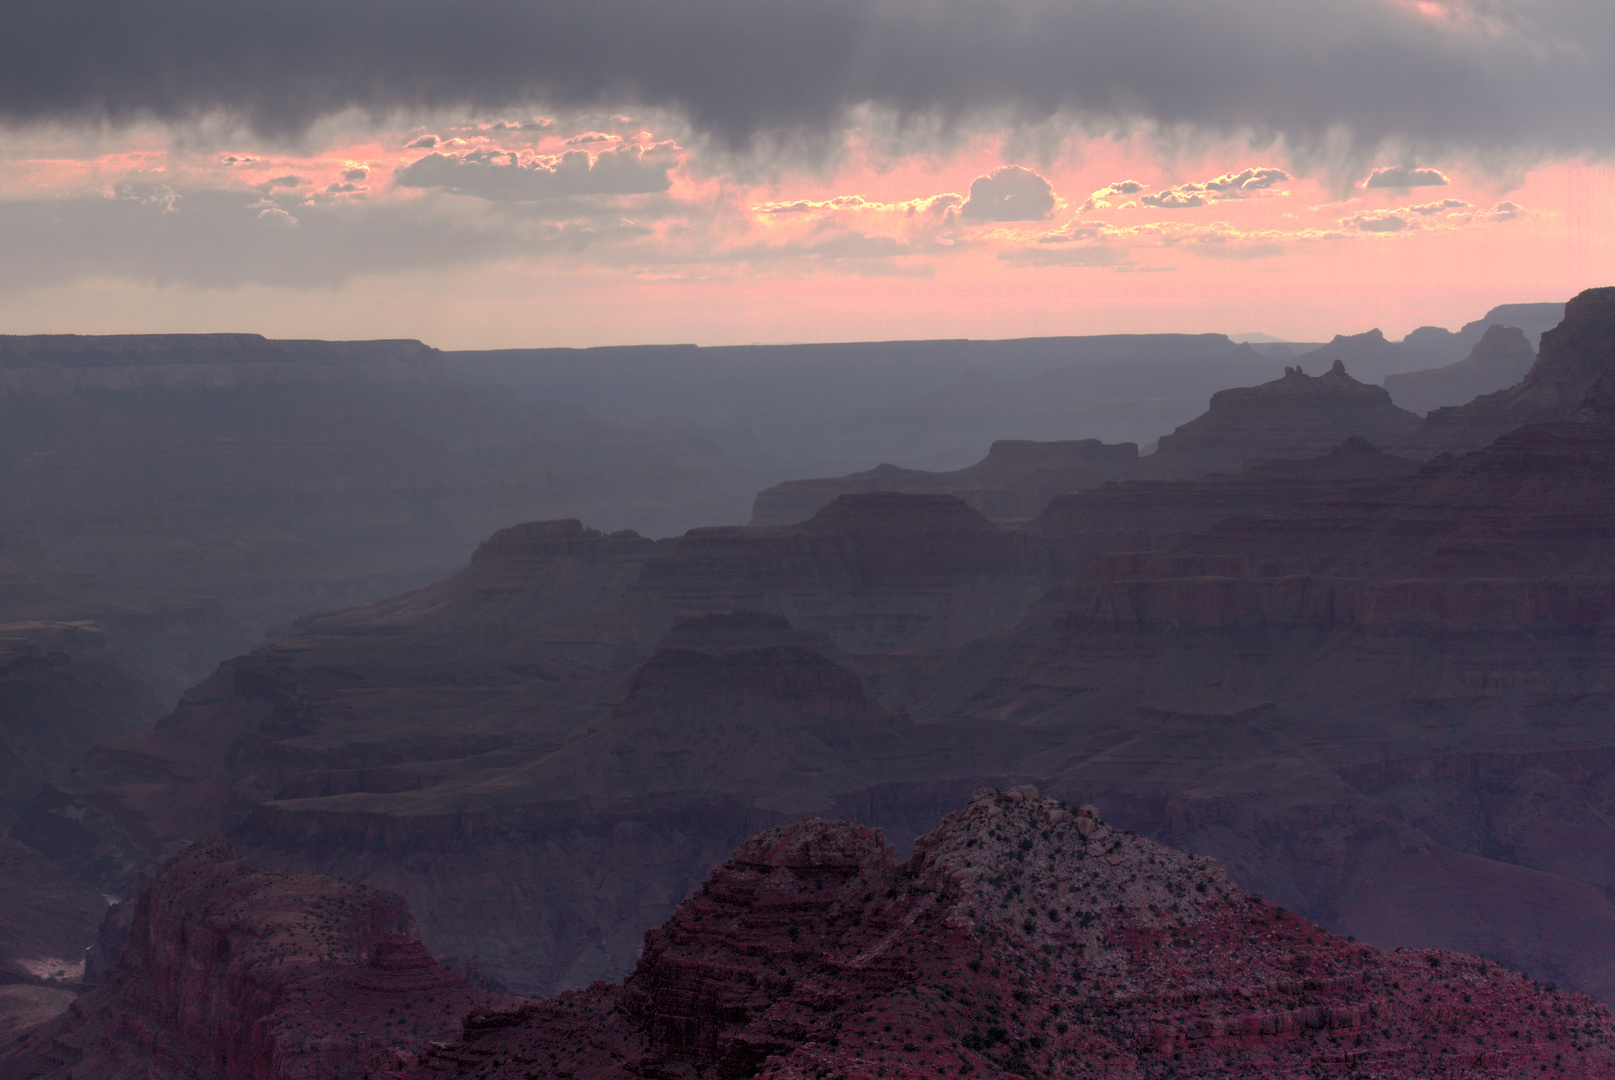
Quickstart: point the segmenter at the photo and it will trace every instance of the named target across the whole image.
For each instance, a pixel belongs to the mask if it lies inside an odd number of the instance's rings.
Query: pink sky
[[[1068,136],[1037,147],[992,129],[912,147],[855,124],[833,155],[737,159],[708,151],[676,121],[600,117],[448,120],[387,130],[329,124],[290,152],[243,137],[179,135],[150,128],[94,137],[35,129],[0,136],[0,224],[42,253],[38,267],[0,279],[0,332],[254,331],[277,337],[417,337],[444,348],[682,342],[716,344],[969,336],[979,338],[1150,331],[1260,331],[1297,341],[1380,328],[1395,339],[1422,323],[1456,327],[1499,303],[1564,299],[1585,287],[1614,283],[1615,174],[1606,164],[1564,160],[1508,169],[1460,159],[1295,162],[1279,144],[1170,146],[1149,137]],[[1020,184],[1029,209],[983,218],[962,206],[976,184]],[[1388,167],[1417,187],[1365,187],[1374,171]]]

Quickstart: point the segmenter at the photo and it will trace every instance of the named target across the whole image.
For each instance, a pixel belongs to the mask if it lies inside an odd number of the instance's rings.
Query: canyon
[[[1033,783],[1072,804],[1096,804],[1115,827],[1220,860],[1236,882],[1368,947],[1405,945],[1473,954],[1614,1001],[1615,970],[1597,945],[1615,931],[1615,883],[1605,879],[1610,783],[1607,513],[1615,449],[1613,289],[1574,298],[1520,385],[1420,419],[1341,364],[1223,392],[1146,455],[1125,440],[999,438],[976,465],[914,470],[889,465],[832,479],[757,484],[735,432],[651,429],[476,389],[475,379],[520,367],[522,356],[465,357],[363,342],[363,396],[334,360],[296,375],[300,343],[235,344],[262,369],[229,387],[215,364],[162,361],[142,386],[27,389],[62,401],[42,427],[74,464],[60,490],[30,450],[6,483],[35,470],[22,528],[0,533],[3,669],[12,880],[0,891],[9,977],[36,985],[47,959],[67,977],[107,901],[141,893],[155,867],[214,831],[262,873],[336,878],[408,905],[420,946],[492,993],[551,994],[637,970],[645,929],[665,922],[744,838],[812,815],[878,826],[901,853],[976,789]],[[69,513],[69,495],[139,488],[104,468],[91,484],[72,430],[137,427],[130,402],[148,393],[166,410],[179,395],[221,410],[214,431],[184,445],[196,499],[95,521]],[[588,514],[587,499],[694,504],[753,482],[752,525],[707,525],[661,540]],[[310,420],[271,458],[207,464],[228,429],[263,434],[312,405],[311,388],[374,416],[333,442]],[[584,496],[580,513],[507,524],[536,490],[584,492],[610,463],[647,461]],[[1025,387],[1099,377],[1121,359],[1061,368],[1063,345],[1025,353]],[[263,532],[262,504],[206,494],[222,475],[233,485],[287,483],[280,535]],[[969,399],[971,350],[961,349],[928,401]],[[1207,364],[1283,366],[1247,348],[1197,338]],[[536,458],[531,431],[587,433],[588,450]],[[1469,355],[1523,361],[1518,332],[1481,335]],[[527,1003],[480,1034],[498,1042],[537,1015]],[[58,713],[71,721],[43,741],[30,717]],[[92,355],[64,367],[130,368]]]

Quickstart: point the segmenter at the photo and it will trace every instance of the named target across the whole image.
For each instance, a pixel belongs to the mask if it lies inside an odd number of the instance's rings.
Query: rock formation
[[[16,1080],[52,1080],[93,1075],[104,1080],[177,1080],[198,1075],[225,1080],[335,1080],[399,1076],[437,1043],[456,1036],[466,1013],[515,1004],[512,1000],[477,989],[432,959],[416,935],[407,907],[397,896],[327,878],[270,875],[234,858],[224,839],[213,835],[170,859],[135,903],[125,948],[95,989],[57,1017],[0,1052],[0,1071]]]
[[[1309,376],[1298,366],[1287,368],[1284,377],[1258,386],[1223,390],[1213,395],[1207,412],[1160,439],[1157,452],[1141,460],[1137,472],[1142,477],[1161,479],[1194,477],[1216,472],[1232,473],[1260,461],[1314,457],[1354,436],[1383,447],[1418,426],[1417,416],[1394,405],[1385,389],[1360,383],[1349,375],[1339,359],[1323,375]]]
[[[1306,369],[1328,368],[1338,361],[1368,383],[1378,385],[1391,375],[1422,370],[1439,365],[1444,357],[1441,353],[1426,351],[1408,342],[1400,344],[1389,342],[1380,330],[1375,329],[1356,335],[1336,335],[1332,341],[1297,357],[1297,366]]]
[[[1479,396],[1512,387],[1527,374],[1537,355],[1519,328],[1493,325],[1465,358],[1447,366],[1386,377],[1384,384],[1398,405],[1421,415],[1440,407],[1461,405]]]
[[[1494,307],[1481,318],[1467,323],[1456,332],[1433,326],[1422,326],[1407,335],[1401,343],[1405,348],[1434,353],[1449,361],[1456,361],[1466,357],[1483,337],[1488,328],[1495,325],[1518,328],[1525,334],[1528,344],[1535,350],[1542,334],[1563,320],[1565,311],[1564,302],[1508,303]]]
[[[680,618],[707,612],[758,610],[780,613],[801,629],[822,630],[848,651],[866,653],[908,652],[952,647],[1010,624],[1053,581],[1042,546],[1033,536],[994,524],[953,496],[879,492],[840,496],[808,520],[791,526],[751,526],[698,529],[686,534],[668,556],[648,563],[631,592],[644,602],[656,602]]]
[[[1091,439],[1060,442],[1035,442],[1027,440],[998,440],[991,445],[987,457],[966,469],[940,473],[904,469],[888,464],[844,477],[785,481],[758,494],[753,506],[751,524],[788,524],[807,520],[840,495],[872,492],[943,493],[955,495],[990,519],[1013,519],[1034,517],[1054,494],[1096,486],[1105,481],[1127,478],[1137,461],[1137,445],[1129,443],[1112,446]]]
[[[1320,457],[1259,463],[1234,476],[1215,475],[1188,480],[1134,480],[1056,496],[1027,528],[1048,542],[1060,577],[1081,576],[1097,555],[1108,552],[1169,550],[1225,518],[1267,513],[1301,502],[1340,494],[1360,486],[1409,475],[1418,469],[1414,462],[1382,452],[1363,439],[1354,437]]]
[[[1615,1067],[1615,1016],[1585,996],[1558,992],[1477,957],[1422,950],[1385,952],[1326,933],[1304,918],[1236,888],[1215,864],[1112,829],[1089,807],[1076,810],[1025,788],[983,793],[916,844],[912,859],[897,865],[879,832],[847,822],[808,820],[750,838],[661,929],[648,932],[639,962],[621,986],[601,985],[508,1012],[468,1017],[463,1040],[423,1058],[418,1077],[612,1077],[713,1075],[739,1077],[1034,1075],[1109,1077],[1350,1075],[1372,1080],[1551,1075],[1602,1077]]]
[[[1478,951],[1615,999],[1615,971],[1596,944],[1615,931],[1615,883],[1592,852],[1615,851],[1615,835],[1603,824],[1615,755],[1609,732],[1614,563],[1604,539],[1615,526],[1615,375],[1604,375],[1565,419],[1514,431],[1472,455],[1439,458],[1416,474],[1263,515],[1228,518],[1170,550],[1099,557],[1086,581],[1050,594],[1010,636],[966,649],[933,684],[933,698],[908,704],[916,714],[996,717],[1039,726],[1069,723],[1078,732],[1059,759],[1024,768],[1059,792],[1083,792],[1131,827],[1218,856],[1242,881],[1338,928],[1380,943],[1413,942]],[[1275,703],[1270,715],[1219,719],[1137,714],[1136,706],[1214,682],[1243,697]]]
[[[60,781],[97,742],[147,729],[164,711],[154,691],[107,656],[105,635],[98,625],[88,622],[27,621],[0,623],[0,820],[10,819],[32,798],[43,780]]]
[[[305,622],[302,632],[223,665],[150,734],[113,740],[90,754],[64,790],[47,789],[17,829],[85,883],[120,893],[143,867],[204,829],[222,828],[259,863],[279,869],[339,873],[407,895],[434,950],[481,958],[493,975],[520,989],[552,989],[622,972],[632,961],[642,929],[662,919],[726,850],[752,830],[805,812],[866,814],[910,837],[962,790],[1015,774],[1015,761],[1053,746],[1049,733],[971,734],[950,725],[919,725],[874,699],[828,632],[799,630],[770,613],[706,614],[674,626],[661,646],[640,662],[633,598],[596,608],[658,544],[552,523],[497,533],[456,579],[397,600]],[[848,534],[827,531],[836,573],[857,575],[874,594],[947,591],[940,567],[963,572],[996,555],[997,531],[958,503],[981,527],[934,535],[920,548],[907,528],[896,528],[891,547],[834,546]],[[907,678],[901,657],[884,680],[898,686]],[[859,593],[848,590],[842,611],[856,612]]]
[[[1427,459],[1443,452],[1459,454],[1480,448],[1501,435],[1525,425],[1553,421],[1578,403],[1615,355],[1615,287],[1587,289],[1566,303],[1564,322],[1542,335],[1537,359],[1520,383],[1464,404],[1432,411],[1423,425],[1387,447],[1396,452]]]

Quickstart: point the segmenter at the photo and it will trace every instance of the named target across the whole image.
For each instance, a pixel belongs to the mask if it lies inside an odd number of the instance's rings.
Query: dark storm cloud
[[[1007,222],[1041,220],[1049,216],[1055,205],[1054,193],[1048,181],[1036,172],[1020,166],[1011,165],[998,168],[972,182],[969,196],[960,211],[962,217],[980,220]]]
[[[1289,0],[829,0],[455,0],[245,0],[58,0],[10,5],[0,43],[0,116],[15,122],[185,119],[220,110],[238,115],[264,133],[289,135],[340,109],[495,108],[527,104],[680,108],[702,129],[737,143],[760,131],[831,131],[850,107],[867,102],[902,113],[957,117],[984,109],[1030,120],[1070,111],[1103,122],[1142,120],[1202,130],[1265,132],[1317,147],[1342,130],[1358,148],[1386,143],[1543,154],[1614,149],[1615,6],[1593,0],[1502,0],[1458,6],[1454,19],[1428,19],[1392,3],[1297,4]]]
[[[584,195],[645,194],[666,191],[670,186],[668,171],[677,161],[675,149],[665,144],[648,150],[631,144],[600,152],[592,161],[588,151],[571,150],[552,160],[534,159],[522,161],[512,152],[479,150],[458,154],[432,153],[398,170],[394,180],[400,187],[431,188],[498,201],[542,200]]]

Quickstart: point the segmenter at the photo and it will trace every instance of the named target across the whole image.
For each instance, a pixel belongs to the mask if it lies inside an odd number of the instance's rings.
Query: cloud
[[[436,147],[439,141],[438,137],[434,135],[425,135],[407,144],[406,148],[417,149],[431,149]]]
[[[1405,207],[1400,211],[1427,217],[1447,211],[1463,209],[1471,206],[1467,201],[1449,198],[1435,202]]]
[[[953,192],[895,203],[888,203],[865,199],[862,195],[843,195],[821,200],[809,200],[803,199],[760,203],[753,207],[754,212],[767,216],[826,214],[856,211],[865,211],[879,213],[899,213],[908,218],[921,217],[943,220],[952,218],[966,199]]]
[[[33,5],[0,36],[0,118],[13,123],[179,122],[223,112],[266,134],[296,136],[318,120],[352,110],[375,117],[458,109],[596,108],[614,113],[669,108],[732,145],[761,134],[836,133],[851,110],[867,105],[904,117],[1005,117],[1030,123],[1051,119],[1204,134],[1273,136],[1292,146],[1355,151],[1387,146],[1542,156],[1615,152],[1615,8],[1592,0],[1488,3],[1486,20],[1428,19],[1406,5],[1383,3],[1296,4],[1291,0],[1134,0],[684,0],[596,0],[590,3],[394,0],[281,0],[273,5],[194,0],[61,0]]]
[[[1156,194],[1144,194],[1139,200],[1145,205],[1165,209],[1174,209],[1195,208],[1207,205],[1208,200],[1197,191],[1181,189],[1168,189]]]
[[[1116,268],[1125,263],[1128,257],[1126,252],[1101,244],[1087,246],[1018,248],[998,253],[998,260],[1012,265],[1034,267],[1087,267]]]
[[[1409,227],[1410,223],[1396,213],[1387,211],[1377,211],[1360,213],[1341,221],[1344,226],[1367,232],[1384,233],[1401,231]]]
[[[678,163],[678,149],[673,143],[660,143],[647,148],[629,144],[603,151],[592,159],[586,150],[569,150],[557,156],[521,158],[516,152],[478,149],[456,154],[432,153],[397,170],[394,184],[407,188],[430,188],[497,201],[530,201],[589,195],[622,195],[664,192],[672,185],[667,172]]]
[[[1286,250],[1282,243],[1248,239],[1216,233],[1212,233],[1199,238],[1190,249],[1196,253],[1210,258],[1230,260],[1252,260],[1282,256]]]
[[[1239,193],[1270,189],[1274,184],[1291,179],[1290,175],[1283,170],[1271,167],[1247,168],[1238,173],[1225,174],[1206,182],[1203,187],[1209,191],[1221,193]]]
[[[1226,173],[1207,181],[1195,183],[1187,183],[1152,194],[1140,195],[1140,202],[1145,205],[1163,209],[1180,209],[1197,208],[1219,201],[1252,197],[1259,197],[1256,193],[1269,191],[1275,184],[1292,179],[1290,174],[1278,168],[1265,166],[1246,168],[1238,172]]]
[[[112,276],[130,281],[229,289],[251,284],[297,288],[332,287],[362,274],[419,268],[439,269],[503,258],[569,256],[584,248],[609,259],[616,245],[635,243],[644,231],[612,212],[592,219],[573,214],[556,220],[515,204],[484,204],[435,213],[413,200],[322,199],[281,204],[252,190],[188,190],[180,197],[161,185],[119,185],[117,196],[0,200],[0,248],[35,252],[28,261],[0,260],[0,294],[87,276]]]
[[[1448,178],[1438,170],[1430,168],[1414,168],[1395,166],[1389,166],[1374,170],[1365,182],[1364,187],[1371,189],[1381,189],[1386,188],[1397,189],[1424,186],[1444,186],[1448,184]]]
[[[369,174],[369,168],[364,166],[360,166],[347,169],[342,172],[341,176],[343,180],[352,183],[356,183],[367,179]]]
[[[1513,202],[1505,201],[1497,204],[1493,209],[1483,216],[1487,220],[1494,222],[1502,222],[1512,220],[1524,216],[1528,211]]]
[[[978,177],[972,182],[969,195],[959,212],[962,217],[975,220],[1006,222],[1042,220],[1048,217],[1055,205],[1054,192],[1049,182],[1035,171],[1016,165],[1007,165],[995,169],[989,174]]]
[[[1124,180],[1115,182],[1093,192],[1088,201],[1091,205],[1097,200],[1135,195],[1143,191],[1145,185],[1135,180]]]

